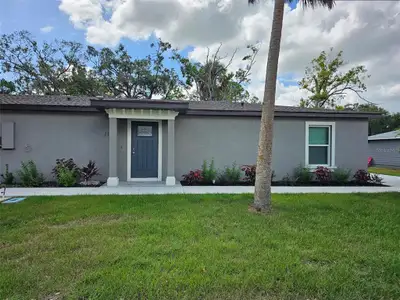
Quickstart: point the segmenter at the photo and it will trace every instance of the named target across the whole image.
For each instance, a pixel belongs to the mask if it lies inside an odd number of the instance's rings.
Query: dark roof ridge
[[[261,112],[261,103],[234,102],[226,101],[204,101],[182,100],[144,99],[119,98],[107,97],[74,96],[70,95],[3,95],[0,95],[0,107],[6,107],[10,109],[14,107],[23,107],[27,109],[33,106],[40,107],[44,106],[48,108],[54,107],[63,108],[61,107],[90,108],[92,109],[101,107],[103,109],[109,107],[113,107],[114,102],[119,107],[134,108],[137,104],[142,108],[147,108],[145,104],[149,104],[150,108],[169,109],[177,108],[196,113],[214,114],[241,115],[259,115]],[[361,112],[357,111],[309,108],[291,106],[275,105],[275,112],[289,115],[298,114],[311,114],[350,116],[358,117],[377,116],[382,115],[379,113]]]

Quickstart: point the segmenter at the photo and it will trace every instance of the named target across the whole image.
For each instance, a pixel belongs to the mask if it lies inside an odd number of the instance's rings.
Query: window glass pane
[[[137,136],[147,137],[152,136],[152,126],[138,126],[137,129]]]
[[[329,127],[309,127],[309,144],[312,145],[318,144],[322,144],[326,145],[329,144]]]
[[[322,164],[324,165],[328,165],[328,151],[329,147],[327,146],[310,146],[309,149],[309,164],[314,165]]]

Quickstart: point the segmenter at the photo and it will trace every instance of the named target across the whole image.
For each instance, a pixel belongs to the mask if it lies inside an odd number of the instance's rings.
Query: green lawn
[[[269,215],[250,214],[247,210],[251,195],[200,195],[33,197],[18,204],[0,205],[0,299],[131,299],[355,299],[400,299],[400,193],[342,195],[334,194],[273,195],[274,211]]]
[[[400,169],[387,168],[377,167],[369,167],[368,170],[369,172],[374,173],[388,175],[396,176],[400,176]]]

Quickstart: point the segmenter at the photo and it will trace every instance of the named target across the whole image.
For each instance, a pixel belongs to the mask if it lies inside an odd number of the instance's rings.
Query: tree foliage
[[[73,68],[69,74],[65,78],[63,82],[64,84],[64,94],[69,95],[83,95],[90,96],[107,95],[105,85],[103,81],[99,78],[95,71],[88,67],[83,65],[78,66]]]
[[[231,64],[236,54],[236,50],[231,56],[227,63],[223,63],[225,58],[219,55],[220,47],[212,56],[209,52],[205,63],[195,62],[182,56],[178,50],[172,48],[171,44],[160,39],[150,45],[149,55],[139,58],[133,58],[122,44],[115,48],[96,48],[92,46],[85,47],[80,43],[63,40],[59,41],[38,43],[28,31],[22,31],[9,34],[2,34],[0,44],[0,58],[1,72],[6,74],[0,83],[0,93],[34,94],[51,95],[69,95],[106,96],[126,98],[145,99],[159,98],[168,99],[183,99],[189,94],[189,98],[199,100],[215,100],[248,101],[254,100],[247,90],[250,79],[251,70],[258,52],[258,46],[248,46],[249,54],[244,57],[245,67],[230,72]]]
[[[47,94],[65,94],[65,80],[73,68],[82,66],[82,44],[68,41],[59,41],[57,40],[52,43],[45,42],[39,45],[28,31],[21,31],[10,34],[2,34],[0,42],[0,61],[2,73],[10,73],[15,77],[14,84],[15,88],[19,93],[28,94],[36,93]]]
[[[344,72],[341,71],[345,64],[345,62],[342,57],[343,53],[341,50],[333,59],[333,49],[331,48],[330,53],[323,51],[321,53],[318,57],[313,59],[310,66],[306,68],[304,77],[299,83],[300,88],[309,92],[310,96],[306,99],[301,99],[300,104],[301,107],[323,108],[334,108],[349,93],[355,93],[359,98],[368,102],[361,94],[368,90],[364,82],[369,76],[365,67],[361,65],[350,68],[348,71]]]
[[[369,135],[372,135],[391,131],[395,130],[400,129],[400,113],[391,113],[383,108],[378,106],[374,104],[369,103],[361,104],[358,103],[354,104],[349,104],[342,106],[336,108],[340,110],[346,109],[344,110],[350,110],[368,112],[378,112],[382,114],[382,116],[369,121]]]
[[[182,98],[180,79],[174,68],[167,68],[164,63],[171,46],[169,43],[158,40],[157,44],[151,44],[151,48],[155,51],[142,59],[133,59],[124,46],[120,44],[115,51],[109,48],[104,48],[99,51],[89,45],[87,53],[89,60],[93,63],[95,72],[104,83],[107,93],[113,96],[120,96],[128,98],[145,99],[150,99],[157,95],[168,100],[173,97]]]
[[[15,92],[16,90],[15,84],[11,81],[7,81],[6,79],[1,79],[0,82],[0,94],[11,94]]]
[[[185,57],[182,57],[176,50],[174,57],[181,65],[181,72],[185,80],[186,90],[192,90],[190,97],[196,100],[207,100],[216,101],[220,100],[256,102],[258,99],[250,94],[246,88],[250,81],[251,70],[259,50],[259,45],[247,45],[248,53],[242,59],[245,64],[244,68],[239,68],[234,72],[229,69],[237,53],[237,48],[230,57],[220,55],[222,43],[214,53],[210,53],[209,48],[204,62],[195,62]],[[229,60],[226,64],[222,61]]]

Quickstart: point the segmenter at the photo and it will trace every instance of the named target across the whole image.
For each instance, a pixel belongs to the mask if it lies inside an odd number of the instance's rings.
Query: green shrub
[[[71,171],[74,171],[76,175],[77,178],[79,176],[80,170],[72,158],[67,159],[63,158],[59,159],[56,159],[56,164],[53,168],[52,173],[56,178],[58,183],[59,179],[59,170],[65,168],[66,168]]]
[[[73,169],[72,170],[67,167],[63,166],[61,167],[59,167],[57,173],[58,171],[57,181],[60,186],[69,187],[76,185],[77,181],[77,171]]]
[[[203,161],[202,170],[202,172],[203,182],[210,183],[212,183],[215,179],[216,181],[217,173],[214,163],[214,159],[213,158],[208,166],[206,160]]]
[[[1,174],[1,176],[3,179],[3,184],[7,185],[11,185],[13,184],[15,180],[14,176],[12,172],[9,172],[9,168],[7,163],[5,166],[5,170],[4,174]]]
[[[333,181],[338,183],[343,184],[348,182],[351,174],[351,171],[348,169],[340,168],[336,168],[332,174],[332,179]]]
[[[30,160],[26,162],[21,162],[21,168],[17,173],[20,179],[22,186],[27,187],[39,187],[43,184],[44,180],[44,175],[38,171],[38,169],[34,161]]]
[[[303,165],[299,164],[294,170],[293,174],[293,178],[294,182],[301,183],[309,183],[311,182],[313,178],[313,174],[309,169],[304,167]]]
[[[241,174],[241,169],[237,166],[235,162],[232,165],[232,167],[225,167],[225,169],[221,172],[219,173],[218,177],[218,181],[223,184],[232,185],[236,184],[240,182]]]

